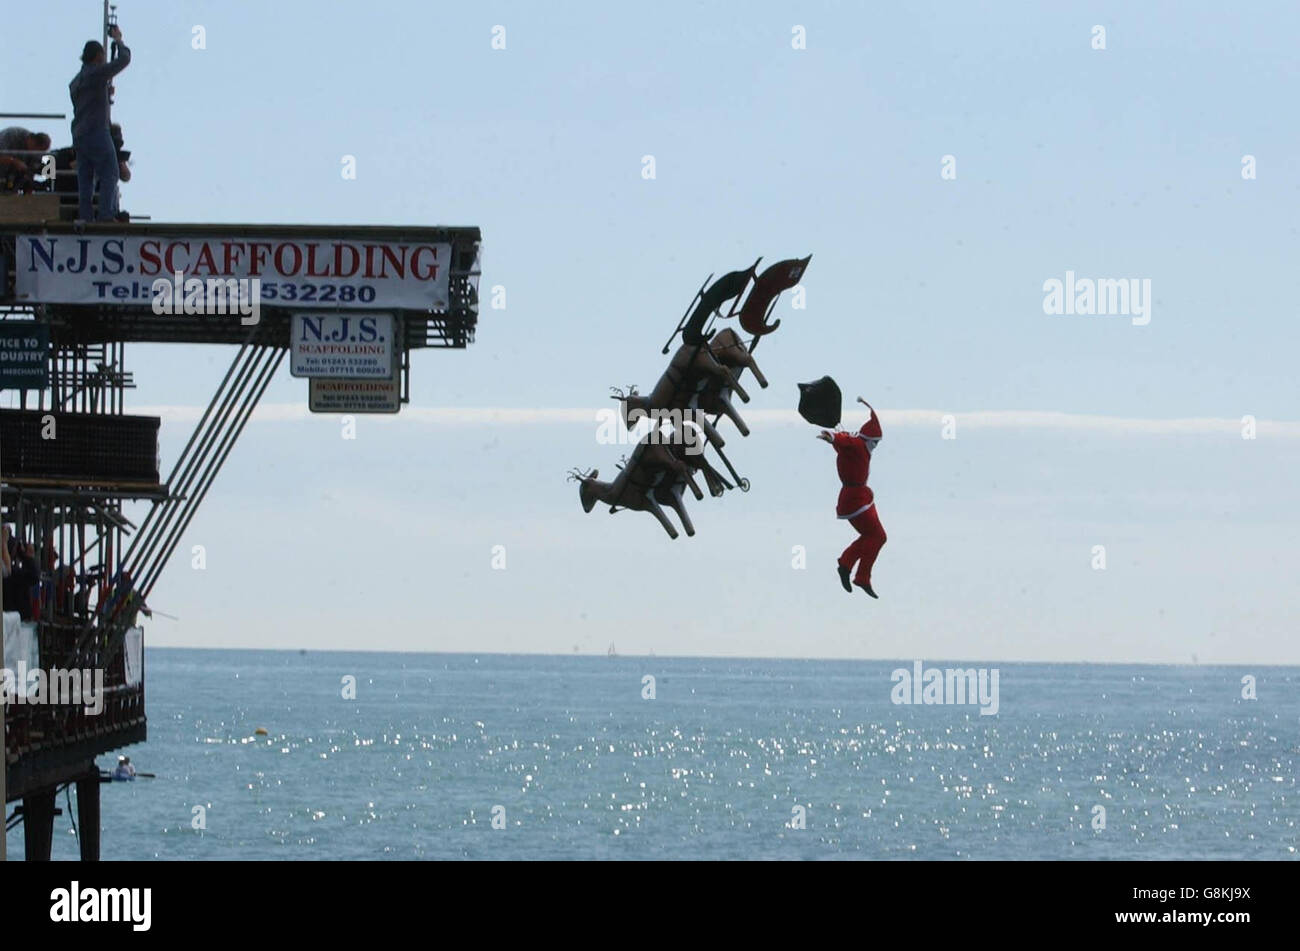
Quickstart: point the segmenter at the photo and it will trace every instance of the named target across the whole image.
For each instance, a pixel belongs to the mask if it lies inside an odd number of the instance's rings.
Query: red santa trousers
[[[840,566],[851,570],[854,564],[859,565],[853,581],[870,586],[872,568],[881,549],[888,539],[879,519],[876,505],[872,504],[869,508],[849,519],[849,524],[859,533],[857,538],[845,549],[838,561]]]

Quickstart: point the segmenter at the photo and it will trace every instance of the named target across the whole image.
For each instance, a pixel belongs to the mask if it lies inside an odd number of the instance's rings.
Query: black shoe
[[[852,593],[852,587],[850,581],[850,570],[843,566],[837,566],[840,580],[845,592]]]
[[[869,583],[853,582],[859,587],[863,589],[867,594],[873,598],[878,599],[878,595],[873,590]]]

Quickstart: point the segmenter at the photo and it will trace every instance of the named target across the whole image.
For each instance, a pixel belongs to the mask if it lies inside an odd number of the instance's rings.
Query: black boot
[[[861,588],[870,596],[875,599],[878,599],[878,595],[873,590],[869,583],[854,582],[857,586]]]
[[[852,593],[852,587],[850,581],[850,569],[843,566],[837,566],[840,580],[845,592]]]

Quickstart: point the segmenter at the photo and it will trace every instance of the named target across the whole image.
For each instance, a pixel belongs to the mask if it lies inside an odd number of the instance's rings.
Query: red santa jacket
[[[864,436],[879,439],[881,431],[878,419],[873,409],[871,417],[858,433],[837,432],[833,436],[832,444],[837,454],[837,470],[842,484],[837,503],[837,517],[846,519],[854,517],[867,509],[873,504],[874,496],[872,490],[867,486],[871,454]]]

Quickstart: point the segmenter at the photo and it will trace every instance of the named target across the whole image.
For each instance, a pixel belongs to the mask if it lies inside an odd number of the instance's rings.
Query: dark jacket
[[[74,110],[74,117],[72,121],[72,135],[75,142],[110,137],[110,121],[108,85],[111,78],[126,68],[132,58],[129,48],[119,42],[117,56],[112,61],[97,65],[85,65],[70,83],[69,88]]]
[[[4,580],[4,611],[18,611],[22,620],[27,621],[32,619],[32,589],[39,583],[40,575],[39,568],[35,560],[18,553],[11,558],[12,567],[10,577]]]

